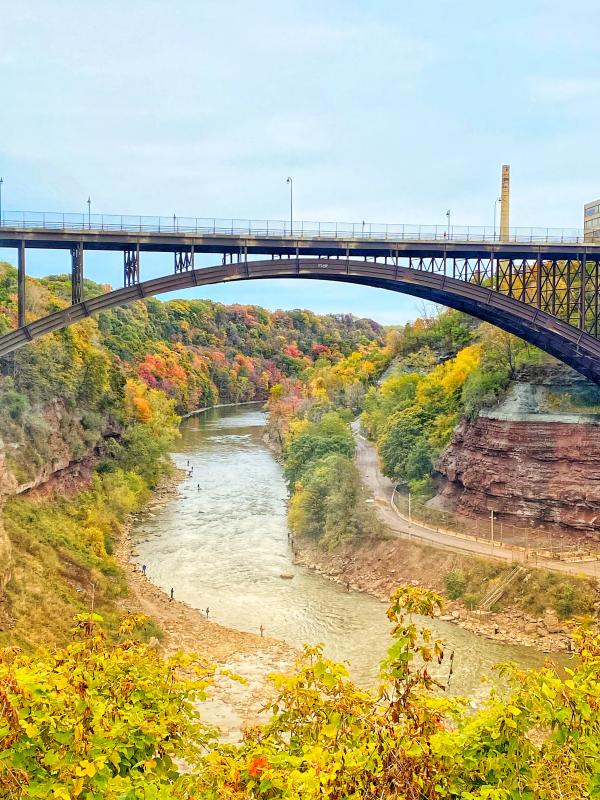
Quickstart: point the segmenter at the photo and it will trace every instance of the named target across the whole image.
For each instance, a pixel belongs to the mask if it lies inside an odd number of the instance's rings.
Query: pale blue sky
[[[512,165],[512,224],[581,227],[582,203],[600,197],[600,54],[597,3],[590,0],[569,4],[555,0],[511,0],[501,3],[389,0],[312,2],[143,0],[64,0],[3,2],[0,18],[0,161],[4,209],[83,211],[89,194],[96,212],[283,219],[288,213],[288,174],[294,178],[296,219],[443,224],[449,207],[455,224],[491,224],[502,162]],[[392,324],[416,315],[414,300],[391,293],[333,284],[288,281],[239,284],[212,288],[203,294],[227,302],[255,302],[271,307],[307,307],[319,311],[349,311]],[[89,277],[119,284],[121,259],[114,254],[86,258]],[[67,255],[30,254],[28,268],[35,275],[67,270]],[[172,269],[170,256],[143,261],[143,278]]]

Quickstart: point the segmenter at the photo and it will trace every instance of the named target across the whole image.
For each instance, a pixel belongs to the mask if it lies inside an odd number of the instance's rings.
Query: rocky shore
[[[387,600],[394,589],[401,585],[418,585],[444,594],[443,577],[456,566],[456,554],[400,539],[371,540],[356,546],[347,545],[330,552],[324,551],[314,543],[301,537],[294,537],[295,562],[351,589],[368,593],[382,600]],[[454,623],[481,636],[512,644],[524,645],[547,653],[572,651],[572,643],[568,625],[560,621],[554,611],[548,609],[542,617],[534,617],[517,608],[506,608],[499,613],[469,611],[461,601],[447,601],[441,619]]]

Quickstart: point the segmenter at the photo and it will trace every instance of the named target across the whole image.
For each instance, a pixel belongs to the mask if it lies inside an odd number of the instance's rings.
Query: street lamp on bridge
[[[496,229],[497,209],[497,205],[500,201],[501,203],[501,198],[496,198],[494,202],[494,217],[493,234],[494,242],[496,239]]]
[[[88,228],[91,229],[91,199],[89,195],[87,200],[88,210]]]
[[[450,239],[451,221],[451,211],[449,208],[446,213],[447,219],[447,238]]]
[[[0,177],[0,226],[2,226],[2,186],[3,182],[4,182],[2,177]]]
[[[286,180],[290,187],[290,234],[293,235],[293,182],[292,178],[288,176]]]

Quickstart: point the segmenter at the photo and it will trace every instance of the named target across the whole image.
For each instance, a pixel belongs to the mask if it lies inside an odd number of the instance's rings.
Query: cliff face
[[[524,421],[480,417],[474,422],[463,421],[455,431],[451,444],[435,464],[444,479],[441,493],[444,498],[453,502],[456,512],[469,516],[489,515],[489,509],[493,509],[514,525],[526,526],[532,523],[573,533],[593,534],[595,538],[600,538],[600,425],[589,422],[565,422],[528,419]]]
[[[32,443],[25,441],[5,442],[0,434],[0,512],[5,498],[40,487],[57,488],[67,493],[72,485],[81,486],[81,481],[89,478],[92,467],[97,458],[97,450],[105,436],[118,434],[110,422],[106,421],[105,430],[86,441],[86,432],[80,419],[68,413],[61,402],[57,401],[40,410],[40,416],[43,420],[46,450],[53,455],[49,458],[42,458],[36,451],[36,459],[32,458]],[[10,577],[12,564],[10,541],[3,527],[0,513],[0,595]]]

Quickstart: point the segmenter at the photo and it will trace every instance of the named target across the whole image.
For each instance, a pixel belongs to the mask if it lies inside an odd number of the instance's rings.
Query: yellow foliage
[[[440,389],[445,399],[461,388],[468,375],[478,367],[480,362],[481,346],[477,344],[466,347],[459,352],[456,357],[437,366],[428,374],[421,379],[416,390],[416,402],[425,409],[433,396],[439,397]]]

